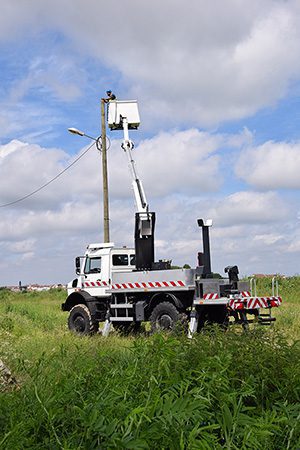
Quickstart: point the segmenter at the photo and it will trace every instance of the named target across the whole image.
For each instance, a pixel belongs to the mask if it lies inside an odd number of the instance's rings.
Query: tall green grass
[[[283,301],[282,305],[278,308],[273,309],[272,313],[276,318],[275,328],[285,334],[285,335],[291,343],[295,340],[300,339],[300,276],[295,276],[291,277],[278,277],[279,285],[279,295],[282,297]],[[258,295],[267,295],[271,294],[271,280],[267,278],[258,279],[257,287]]]
[[[7,449],[246,449],[300,449],[300,354],[298,318],[295,312],[299,313],[299,279],[295,278],[296,288],[282,286],[286,291],[286,304],[276,311],[278,320],[272,328],[257,328],[248,333],[231,330],[225,333],[215,328],[206,331],[190,341],[185,336],[163,335],[128,337],[112,334],[106,339],[99,335],[88,338],[72,335],[66,328],[66,314],[59,309],[65,293],[54,291],[49,293],[23,294],[0,293],[0,357],[7,363],[18,380],[20,388],[0,393],[0,448]]]

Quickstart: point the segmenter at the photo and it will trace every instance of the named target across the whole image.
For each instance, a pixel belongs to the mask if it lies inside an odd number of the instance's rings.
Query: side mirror
[[[80,273],[80,257],[76,257],[75,260],[76,274],[79,275]]]

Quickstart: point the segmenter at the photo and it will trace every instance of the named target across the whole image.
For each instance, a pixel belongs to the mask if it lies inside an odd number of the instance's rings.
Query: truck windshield
[[[84,273],[90,274],[93,273],[100,273],[101,271],[101,257],[96,257],[98,258],[88,258],[86,259]]]

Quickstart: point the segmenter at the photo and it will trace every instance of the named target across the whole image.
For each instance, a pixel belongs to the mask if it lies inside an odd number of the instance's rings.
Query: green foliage
[[[212,277],[216,279],[220,279],[223,278],[221,274],[217,273],[213,273],[212,276]]]
[[[279,294],[282,298],[283,302],[280,308],[273,309],[273,314],[276,318],[276,328],[282,331],[288,339],[292,342],[295,340],[300,339],[300,276],[286,277],[282,277],[278,276],[279,284]],[[262,278],[257,280],[257,291],[258,295],[271,295],[271,278]]]
[[[282,281],[282,290],[287,292],[286,302],[277,310],[278,320],[273,328],[260,328],[244,334],[239,330],[225,333],[214,327],[189,340],[184,336],[158,334],[148,337],[122,337],[115,333],[106,339],[99,335],[91,337],[77,337],[66,330],[66,314],[59,310],[64,297],[64,292],[14,294],[4,291],[0,293],[0,357],[7,363],[20,385],[20,389],[0,394],[0,448],[9,450],[22,448],[35,449],[221,449],[295,449],[300,447],[300,361],[299,328],[290,323],[293,316],[296,323],[300,305],[297,300],[298,278],[289,292],[285,284],[292,281]],[[287,316],[289,325],[283,325]]]

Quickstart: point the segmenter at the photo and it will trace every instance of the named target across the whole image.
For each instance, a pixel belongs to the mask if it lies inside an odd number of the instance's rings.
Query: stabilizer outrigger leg
[[[111,326],[110,313],[108,310],[106,316],[105,320],[104,325],[102,332],[102,336],[104,337],[107,337],[109,334]]]
[[[194,308],[191,312],[189,324],[188,331],[188,338],[191,339],[192,339],[194,334],[197,332],[198,322],[198,313]]]

